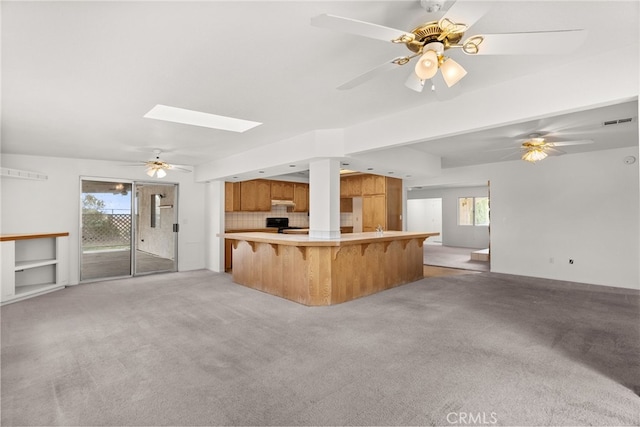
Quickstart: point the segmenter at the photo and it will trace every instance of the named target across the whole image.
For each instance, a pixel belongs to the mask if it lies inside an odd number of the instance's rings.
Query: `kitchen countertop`
[[[349,233],[336,239],[326,239],[310,238],[308,234],[293,234],[254,232],[236,233],[224,233],[222,237],[245,241],[294,246],[340,246],[378,242],[402,240],[419,238],[424,240],[429,237],[439,235],[439,233],[418,232],[386,231],[380,236],[375,232],[353,233]]]

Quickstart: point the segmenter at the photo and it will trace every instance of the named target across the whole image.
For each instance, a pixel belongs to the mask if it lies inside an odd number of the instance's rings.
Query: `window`
[[[458,225],[464,225],[487,226],[489,225],[489,197],[464,197],[458,199]]]

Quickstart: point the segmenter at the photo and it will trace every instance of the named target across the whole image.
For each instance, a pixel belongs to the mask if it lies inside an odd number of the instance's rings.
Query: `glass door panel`
[[[81,183],[81,266],[80,277],[81,281],[127,276],[132,274],[131,264],[132,228],[132,183],[126,182],[87,180],[83,179]]]
[[[135,267],[134,271],[136,275],[161,272],[177,271],[177,232],[176,228],[177,220],[177,184],[162,184],[154,183],[135,183],[135,204],[136,208],[135,217],[136,233],[135,246]]]

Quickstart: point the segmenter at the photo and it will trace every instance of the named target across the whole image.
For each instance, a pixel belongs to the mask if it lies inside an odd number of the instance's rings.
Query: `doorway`
[[[177,184],[139,183],[136,187],[135,207],[136,205],[135,226],[136,231],[134,268],[135,275],[163,272],[177,271]]]
[[[177,271],[177,184],[164,184],[84,178],[81,181],[81,225],[80,281],[91,281],[162,272]]]
[[[441,233],[439,235],[428,238],[424,243],[428,245],[442,245],[442,198],[428,198],[426,199],[411,199],[407,200],[407,231],[414,231],[419,232],[424,231]]]

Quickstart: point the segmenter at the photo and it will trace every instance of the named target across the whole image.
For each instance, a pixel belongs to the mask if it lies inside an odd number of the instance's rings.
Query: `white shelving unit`
[[[0,304],[6,304],[64,288],[68,284],[69,278],[68,253],[68,233],[59,233],[16,234],[0,236],[1,244],[1,257],[2,267],[0,287]]]

